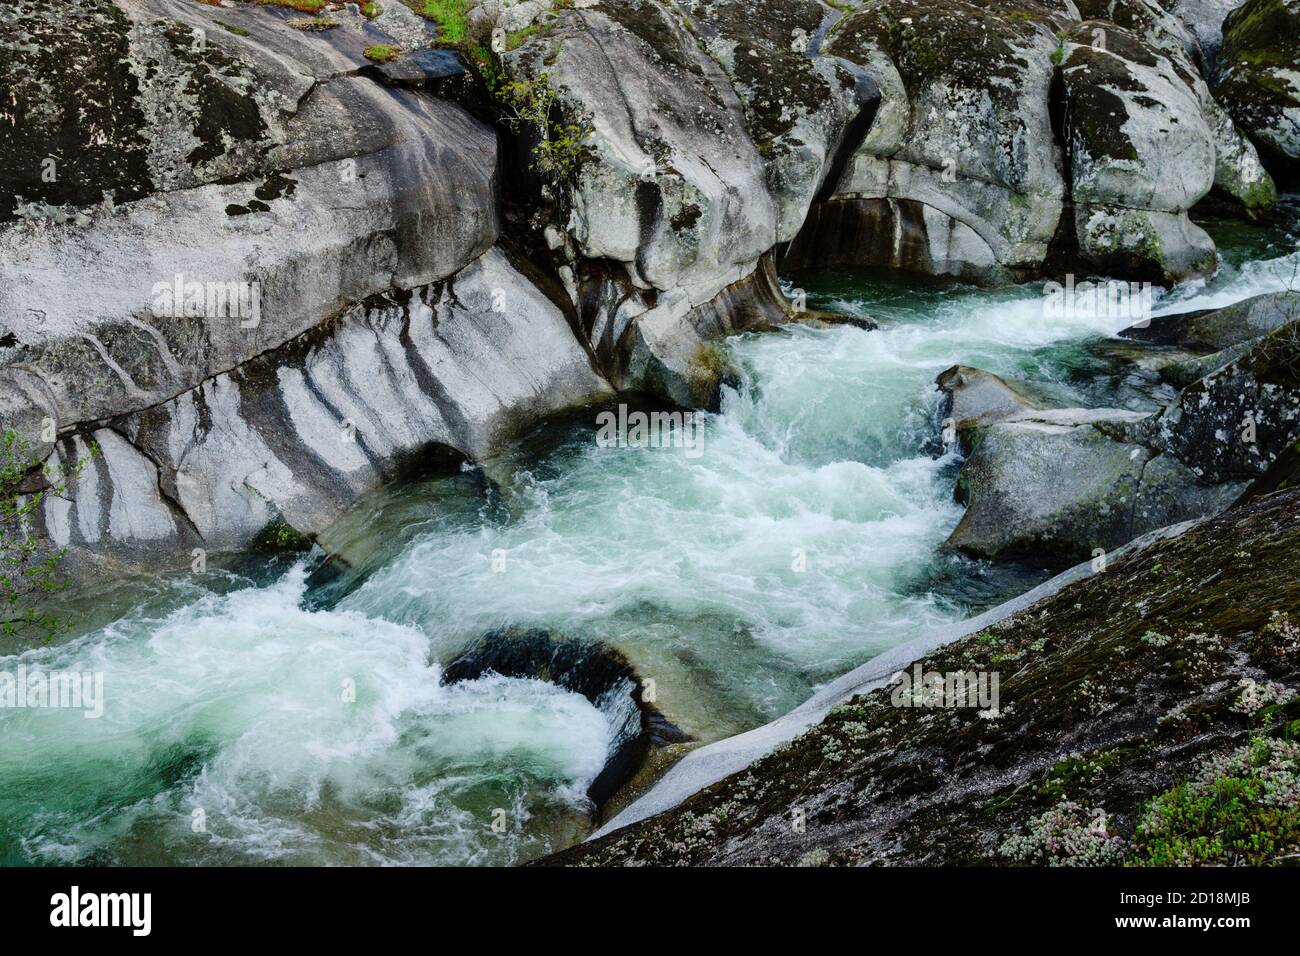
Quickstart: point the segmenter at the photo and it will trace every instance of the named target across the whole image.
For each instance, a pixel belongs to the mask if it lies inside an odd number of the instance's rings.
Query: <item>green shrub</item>
[[[549,74],[543,73],[533,80],[499,80],[494,91],[504,110],[503,122],[516,133],[526,128],[531,129],[539,139],[533,149],[532,168],[545,175],[560,179],[567,177],[576,170],[586,153],[586,141],[591,135],[590,128],[576,122],[552,122],[552,107],[557,103],[558,93],[551,87]]]

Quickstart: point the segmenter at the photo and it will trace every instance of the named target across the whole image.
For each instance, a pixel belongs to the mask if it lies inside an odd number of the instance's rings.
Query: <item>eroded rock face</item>
[[[849,13],[812,0],[471,3],[469,41],[493,44],[495,70],[556,97],[551,117],[580,129],[577,162],[558,176],[531,175],[500,155],[487,91],[450,51],[425,49],[436,30],[395,3],[372,21],[350,7],[332,11],[327,29],[304,29],[297,11],[264,5],[122,0],[89,9],[21,0],[4,8],[13,123],[0,125],[6,185],[23,199],[0,213],[0,414],[44,455],[79,461],[95,440],[104,454],[43,517],[52,539],[84,549],[147,554],[185,546],[237,547],[271,520],[314,535],[358,495],[425,448],[480,458],[540,414],[617,388],[645,390],[690,407],[713,407],[729,371],[714,339],[790,317],[774,265],[876,262],[987,282],[1031,274],[1066,236],[1099,268],[1171,278],[1199,271],[1208,249],[1182,211],[1212,183],[1247,203],[1250,150],[1223,146],[1235,132],[1194,75],[1195,41],[1143,0],[1113,0],[1100,15],[1133,24],[1125,56],[1071,80],[1074,102],[1111,83],[1149,120],[1179,128],[1138,135],[1121,122],[1114,143],[1066,166],[1052,126],[1061,34],[1080,28],[1075,4],[967,0],[945,11],[909,0],[875,0]],[[503,190],[522,181],[542,195],[503,239]],[[380,66],[365,55],[375,42],[403,47],[408,55]],[[1085,192],[1086,223],[1062,215],[1074,189]],[[60,57],[88,78],[76,85],[50,67]],[[527,160],[527,135],[503,140]]]
[[[557,187],[560,221],[553,224],[552,246],[604,368],[618,387],[655,391],[683,404],[699,405],[716,392],[722,370],[704,354],[706,340],[738,327],[718,315],[772,323],[785,317],[787,308],[761,263],[774,246],[793,238],[827,173],[847,126],[872,101],[873,87],[860,85],[849,67],[831,59],[809,57],[808,44],[828,15],[819,2],[747,3],[725,0],[672,5],[639,0],[628,3],[588,3],[561,10],[503,59],[509,74],[531,84],[545,83],[559,95],[566,113],[584,128],[586,156],[572,180]],[[495,22],[499,29],[522,29],[518,8],[503,8]]]
[[[112,420],[109,425],[59,442],[53,457],[64,466],[88,455],[88,440],[98,442],[102,453],[70,484],[66,496],[47,498],[42,518],[53,543],[133,558],[197,547],[222,550],[240,547],[277,519],[304,535],[318,534],[363,493],[434,449],[452,450],[470,458],[487,457],[506,438],[554,410],[601,397],[611,391],[570,329],[563,311],[525,280],[503,252],[494,249],[443,283],[376,297],[348,308],[337,320],[303,335],[279,349],[212,378],[170,400]]]
[[[1248,0],[1224,20],[1224,42],[1217,64],[1215,94],[1240,128],[1248,134],[1280,174],[1291,180],[1300,174],[1300,3],[1295,0]]]
[[[48,497],[39,520],[53,545],[72,547],[71,569],[98,561],[168,562],[196,547],[217,551],[242,547],[273,523],[312,537],[364,492],[422,457],[484,457],[544,414],[611,392],[574,327],[571,304],[542,291],[530,271],[498,247],[501,187],[496,133],[458,105],[426,95],[431,75],[445,79],[463,68],[420,61],[394,77],[370,64],[364,50],[376,42],[420,42],[431,34],[410,11],[384,14],[374,23],[349,10],[338,11],[329,30],[298,30],[289,9],[144,0],[76,12],[71,5],[20,5],[6,12],[23,48],[7,69],[40,72],[43,44],[105,77],[88,85],[90,100],[119,124],[99,133],[124,165],[98,162],[100,142],[70,135],[78,91],[55,74],[29,78],[16,102],[19,122],[2,145],[19,155],[5,172],[29,179],[43,149],[53,151],[57,175],[0,228],[0,415],[53,464],[87,463],[64,497]],[[129,203],[100,201],[108,189]]]
[[[8,333],[0,350],[0,376],[6,393],[26,396],[27,409],[10,408],[16,421],[51,419],[58,431],[156,405],[295,337],[354,302],[393,288],[409,288],[445,279],[490,248],[498,236],[496,135],[457,106],[393,89],[352,73],[363,63],[361,34],[303,32],[261,8],[224,9],[190,3],[149,2],[121,8],[104,4],[136,79],[105,90],[103,108],[137,127],[114,135],[140,138],[140,176],[126,184],[111,165],[76,188],[117,189],[142,197],[120,208],[81,209],[75,223],[44,215],[25,215],[0,230],[0,309]],[[24,176],[38,158],[39,136],[71,107],[61,86],[27,85],[21,153],[10,166]],[[74,40],[90,27],[57,12],[55,44]],[[84,144],[47,141],[51,148],[68,151],[71,171],[98,154],[79,152]],[[186,59],[177,43],[202,38],[202,51]],[[159,38],[177,35],[167,60]]]
[[[1204,58],[1203,72],[1208,76],[1213,74],[1215,62],[1223,42],[1223,23],[1228,14],[1243,4],[1243,0],[1159,0],[1160,7],[1174,16],[1183,24],[1196,40]]]
[[[1062,58],[1063,131],[1067,141],[1077,241],[1081,255],[1104,273],[1132,275],[1161,282],[1214,270],[1214,242],[1187,218],[1186,211],[1212,189],[1215,172],[1215,146],[1199,102],[1176,65],[1130,33],[1101,21],[1088,21],[1075,26],[1065,37]]]
[[[1215,101],[1197,68],[1204,61],[1198,41],[1179,20],[1146,0],[1095,0],[1082,4],[962,3],[941,7],[905,0],[877,0],[845,16],[828,34],[823,52],[860,64],[881,89],[881,103],[872,126],[788,253],[790,268],[819,264],[819,249],[832,265],[858,262],[994,283],[1020,279],[1058,268],[1169,282],[1214,271],[1214,245],[1185,213],[1212,189],[1249,214],[1273,205],[1277,192],[1253,148]]]
[[[1068,12],[1033,3],[1020,16],[1008,16],[1012,9],[996,3],[959,3],[942,7],[910,0],[885,0],[865,5],[836,25],[824,46],[825,53],[861,64],[880,87],[882,100],[873,124],[834,189],[835,197],[899,202],[862,208],[872,220],[883,221],[923,220],[926,235],[961,234],[949,254],[905,257],[899,249],[886,247],[877,260],[911,258],[913,267],[960,274],[967,268],[996,277],[999,270],[1033,269],[1043,262],[1057,227],[1065,194],[1060,152],[1052,132],[1050,97],[1056,34],[1072,21]]]

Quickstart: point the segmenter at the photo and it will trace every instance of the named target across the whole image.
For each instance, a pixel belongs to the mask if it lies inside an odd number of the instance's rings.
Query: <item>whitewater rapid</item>
[[[0,657],[0,669],[88,670],[104,674],[105,713],[92,720],[75,711],[0,709],[0,863],[513,863],[578,840],[591,828],[585,792],[614,744],[608,718],[585,699],[539,681],[496,677],[445,686],[441,667],[483,632],[500,625],[533,626],[618,647],[655,686],[660,709],[701,741],[750,729],[797,706],[819,686],[888,648],[1025,590],[1044,575],[965,561],[936,551],[961,516],[951,494],[958,460],[936,446],[938,372],[959,362],[1018,377],[1067,405],[1141,400],[1085,346],[1118,330],[1091,319],[1046,319],[1040,286],[997,291],[828,275],[809,288],[813,306],[877,320],[880,329],[802,327],[737,337],[728,344],[740,380],[705,424],[702,456],[671,449],[600,448],[593,441],[595,410],[582,411],[542,429],[497,459],[450,477],[386,490],[359,506],[334,535],[353,569],[329,587],[313,586],[311,559],[254,572],[243,566],[122,585],[113,601],[131,606],[63,642]],[[1177,289],[1158,302],[1157,313],[1213,307],[1289,286],[1298,256],[1228,264],[1212,284]]]

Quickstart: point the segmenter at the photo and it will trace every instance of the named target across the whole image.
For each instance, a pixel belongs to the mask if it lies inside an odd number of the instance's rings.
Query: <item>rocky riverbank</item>
[[[1199,3],[1146,0],[835,0],[460,0],[342,3],[325,0],[15,0],[0,11],[0,211],[0,432],[6,440],[5,494],[49,493],[13,530],[24,554],[61,555],[73,581],[148,568],[205,568],[208,555],[323,548],[357,502],[409,475],[489,463],[523,433],[568,411],[633,396],[669,407],[715,410],[740,379],[720,341],[802,319],[829,326],[781,276],[827,267],[862,268],[981,287],[1104,276],[1141,291],[1210,281],[1223,262],[1202,214],[1258,225],[1277,222],[1278,189],[1297,181],[1300,41],[1297,0]],[[805,735],[775,755],[762,731],[696,778],[714,786],[666,814],[570,851],[556,862],[1275,862],[1295,852],[1295,822],[1276,788],[1295,768],[1295,475],[1300,427],[1299,326],[1295,287],[1223,309],[1145,321],[1093,347],[1135,383],[1106,407],[1065,403],[1009,373],[960,363],[938,376],[944,407],[927,445],[962,460],[953,495],[966,509],[942,553],[1053,568],[1091,561],[1091,577],[921,660],[923,670],[997,672],[1002,702],[954,712],[892,706],[885,689],[798,717]],[[546,699],[591,732],[610,721],[620,742],[585,792],[604,805],[654,745],[683,741],[635,689],[641,670],[612,651],[587,659],[567,637],[506,621],[446,675],[545,678],[585,700]],[[1246,795],[1240,819],[1204,803],[1221,777]],[[854,474],[859,494],[903,501],[874,474]],[[1126,550],[1133,539],[1196,519],[1192,531]],[[763,638],[737,625],[745,652],[768,666]],[[420,629],[385,631],[420,661]],[[500,634],[526,635],[527,653],[502,650]],[[560,657],[584,676],[570,687],[555,675]],[[805,693],[825,662],[802,663]],[[863,336],[880,324],[854,315]],[[707,746],[679,766],[709,761]]]
[[[1153,543],[1010,617],[919,659],[922,674],[998,673],[996,706],[948,708],[911,680],[914,666],[899,668],[902,680],[842,702],[820,723],[770,755],[657,816],[585,843],[543,862],[568,865],[898,864],[933,865],[1259,864],[1284,862],[1300,851],[1300,826],[1295,789],[1300,763],[1300,564],[1300,492],[1292,489],[1231,510],[1172,539]]]

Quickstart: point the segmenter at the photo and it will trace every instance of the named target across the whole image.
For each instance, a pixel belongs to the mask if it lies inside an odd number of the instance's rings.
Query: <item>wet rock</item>
[[[1110,550],[1154,528],[1221,510],[1235,499],[1244,486],[1215,488],[1175,460],[1158,462],[1159,453],[1125,437],[1123,427],[1143,421],[1142,413],[1075,409],[998,423],[979,430],[970,456],[962,470],[959,487],[969,506],[945,545],[963,553],[986,558],[1035,558],[1053,563],[1085,559],[1096,549]]]
[[[1224,20],[1224,43],[1217,62],[1215,95],[1240,128],[1246,132],[1278,174],[1290,182],[1300,175],[1300,3],[1295,0],[1248,0]]]
[[[1122,338],[1146,344],[1175,347],[1199,353],[1209,353],[1248,343],[1300,317],[1300,293],[1284,291],[1253,297],[1220,309],[1203,310],[1156,318],[1143,325],[1131,327],[1119,333]]]
[[[396,85],[416,87],[436,86],[439,82],[464,76],[466,72],[465,66],[454,52],[441,49],[423,49],[377,67],[378,71],[385,81]]]
[[[1173,379],[1208,367],[1210,373],[1189,383],[1168,407],[1153,415],[1118,410],[1017,408],[1020,399],[995,377],[950,369],[940,380],[957,406],[964,397],[966,379],[980,383],[969,395],[987,395],[982,404],[971,401],[978,422],[959,432],[968,459],[959,476],[957,496],[968,508],[946,545],[969,555],[989,558],[1038,557],[1056,561],[1084,558],[1096,548],[1108,550],[1153,529],[1220,511],[1233,503],[1291,449],[1300,431],[1300,323],[1292,322],[1261,338],[1161,369],[1161,374]],[[1266,325],[1287,300],[1270,297],[1230,312],[1190,318],[1169,328],[1138,331],[1158,341],[1174,339],[1183,344],[1213,345],[1251,334],[1247,315]],[[1259,485],[1279,486],[1289,472]]]
[[[786,250],[781,261],[783,269],[830,268],[868,264],[899,270],[954,277],[982,285],[1008,281],[1014,274],[1002,267],[986,241],[974,229],[926,204],[906,199],[880,198],[873,199],[837,198],[814,205],[802,230]]]
[[[971,430],[998,422],[1031,414],[1041,407],[1022,387],[1010,383],[995,374],[966,365],[955,365],[937,376],[936,385],[944,395],[941,417],[959,434],[969,434]]]
[[[476,679],[490,673],[516,678],[529,678],[549,682],[583,696],[604,713],[611,725],[611,744],[604,768],[588,789],[588,796],[599,809],[638,771],[652,749],[690,740],[689,736],[666,719],[653,703],[642,699],[642,681],[624,655],[604,644],[557,638],[545,630],[507,628],[488,633],[444,668],[443,679],[447,684]]]
[[[746,329],[770,327],[794,316],[778,284],[774,266],[769,256],[749,275],[725,288],[701,306],[692,306],[684,290],[661,293],[633,288],[621,270],[604,263],[584,263],[578,276],[579,304],[582,328],[610,382],[623,391],[646,391],[688,408],[716,409],[720,400],[720,387],[734,375],[716,339]]]
[[[1212,482],[1249,481],[1260,477],[1291,444],[1300,430],[1300,322],[1291,322],[1255,342],[1245,354],[1184,389],[1178,400],[1150,423],[1143,437],[1154,446],[1172,453],[1199,477]]]

